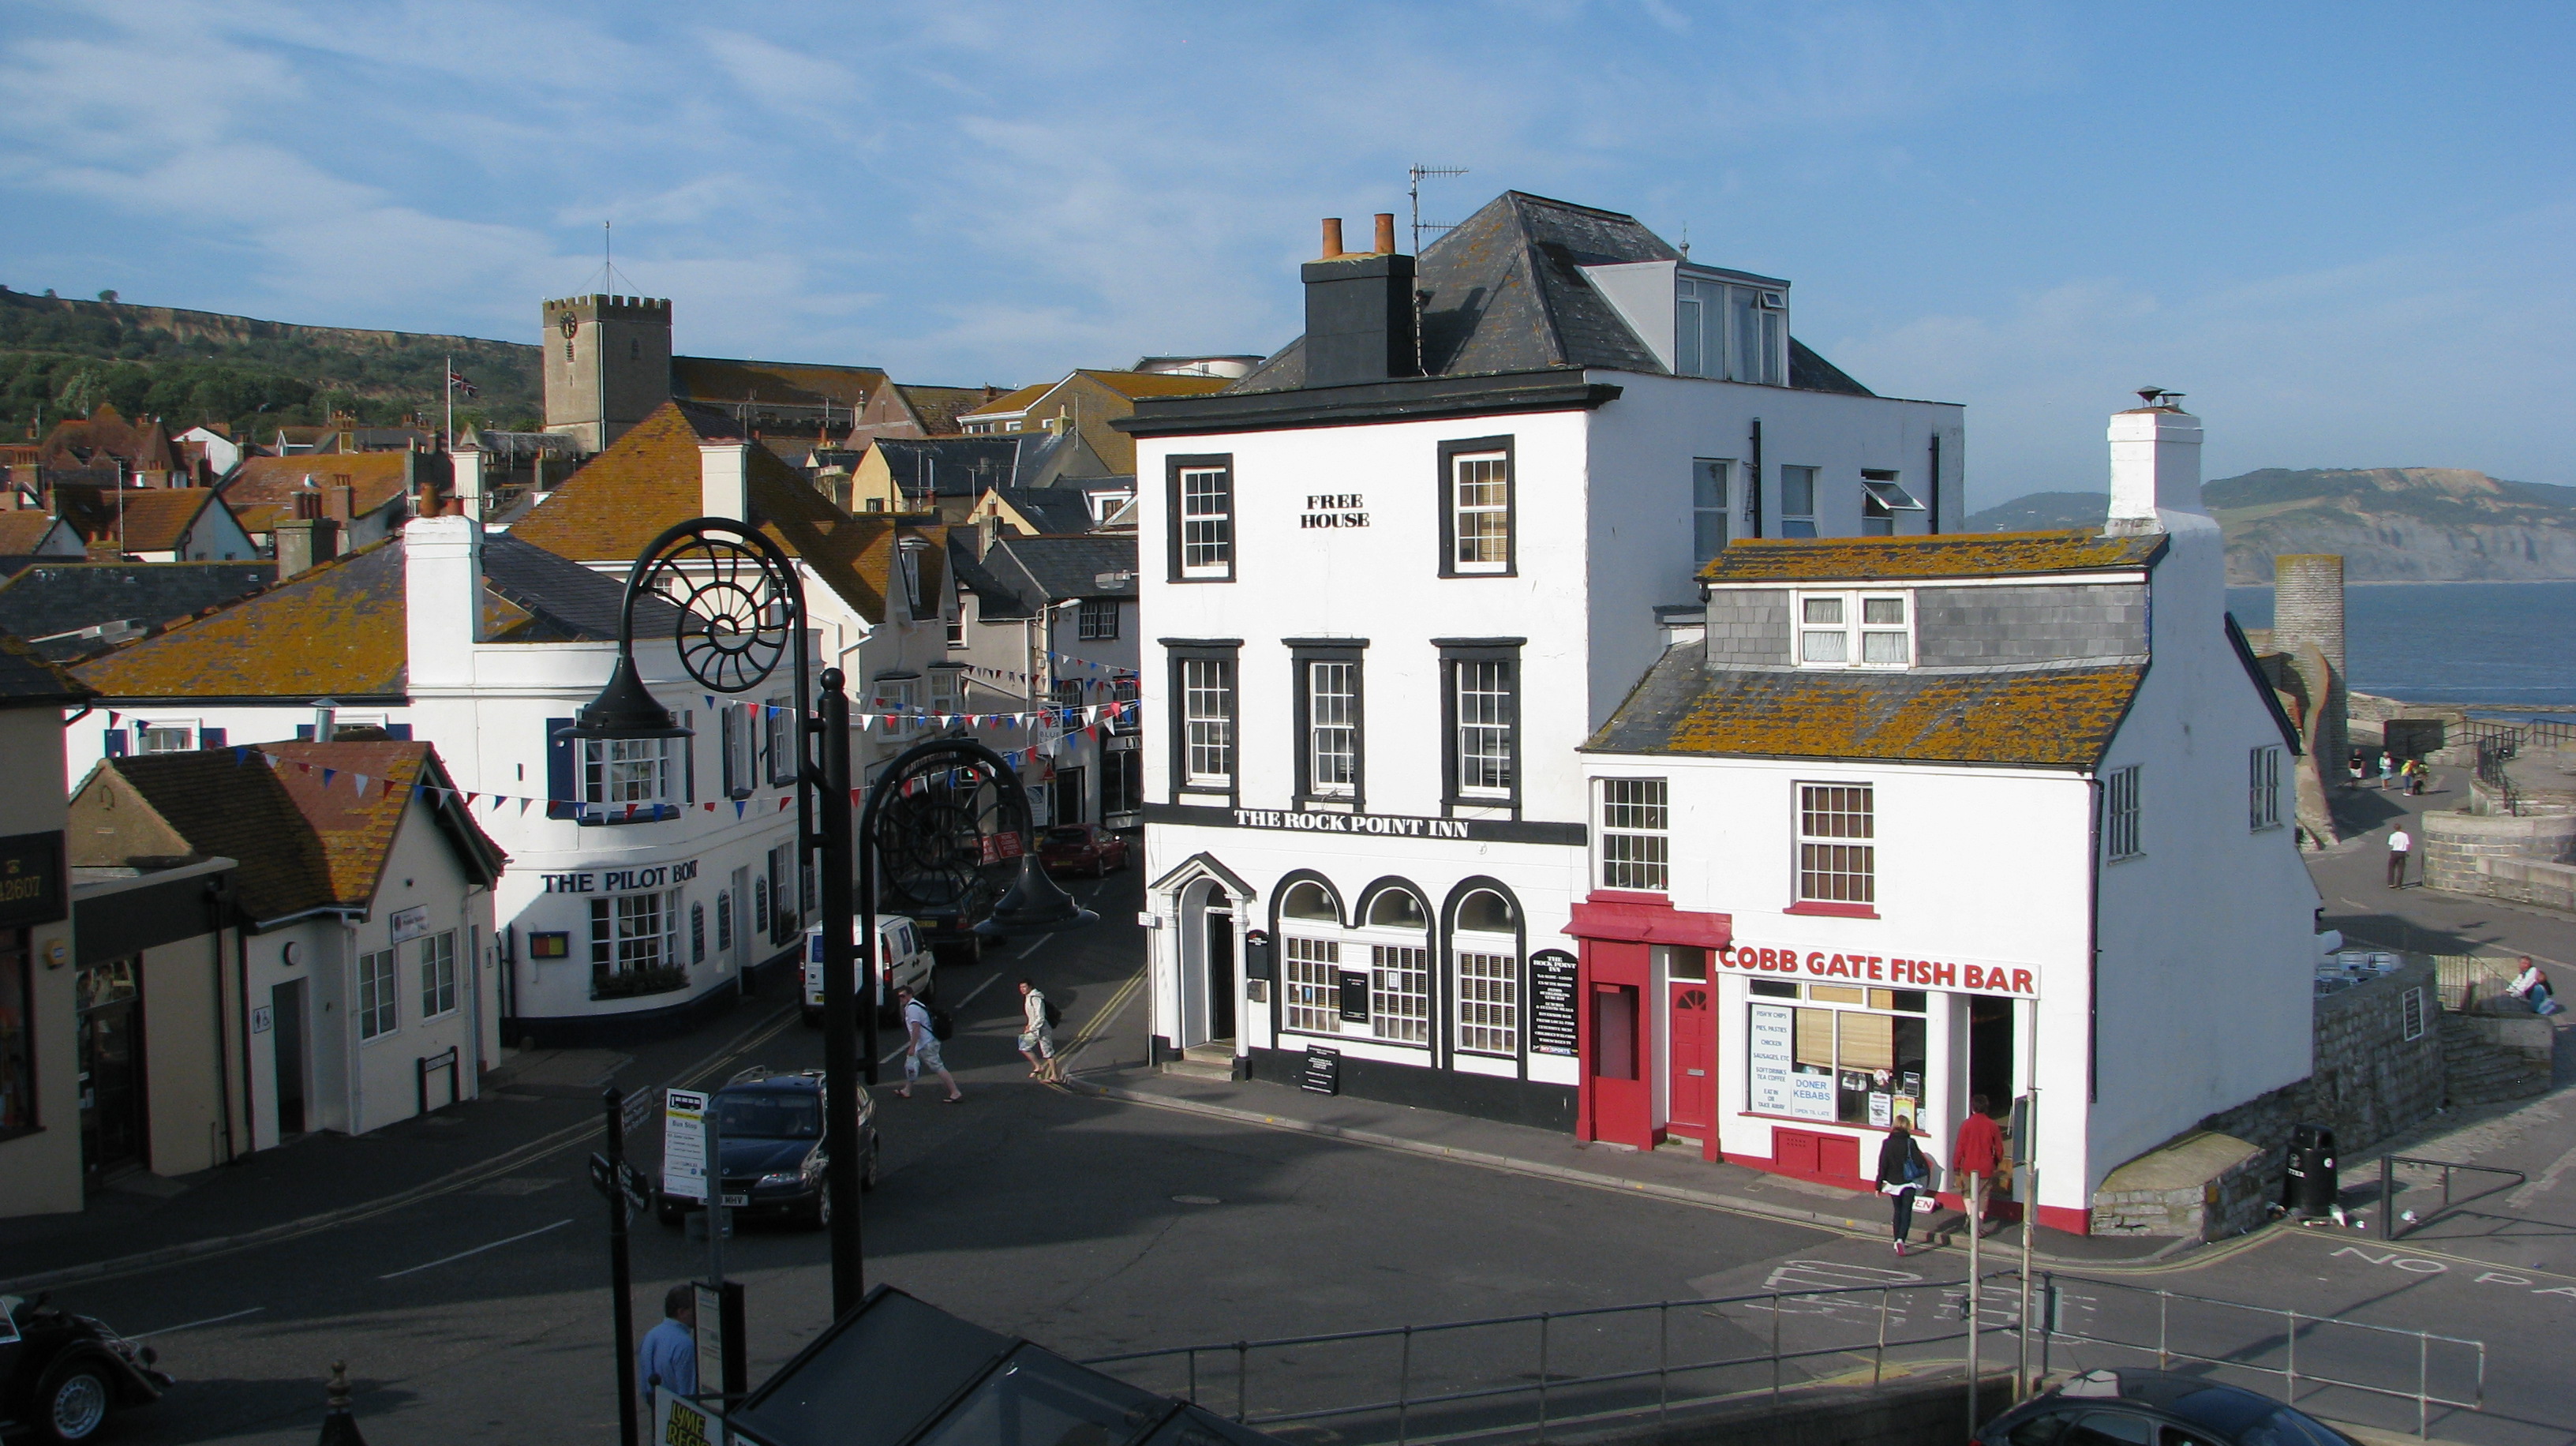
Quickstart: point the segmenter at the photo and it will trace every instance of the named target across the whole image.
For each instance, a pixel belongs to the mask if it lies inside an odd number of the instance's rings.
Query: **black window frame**
[[[1527,638],[1445,638],[1432,640],[1440,655],[1441,716],[1442,806],[1444,816],[1455,816],[1460,809],[1506,809],[1514,820],[1521,816],[1526,772],[1523,720],[1524,676],[1520,658]],[[1507,797],[1462,794],[1457,697],[1458,669],[1461,662],[1506,662],[1511,670],[1510,712],[1506,725],[1510,738],[1511,784]]]
[[[1239,574],[1242,538],[1239,478],[1234,465],[1234,453],[1173,455],[1166,458],[1167,534],[1168,581],[1175,583],[1205,584],[1234,582]],[[1227,498],[1226,516],[1229,526],[1226,561],[1223,575],[1187,576],[1183,558],[1182,472],[1221,469],[1226,476]]]
[[[1503,435],[1441,441],[1438,445],[1437,508],[1440,553],[1438,575],[1443,578],[1504,578],[1517,576],[1517,461],[1515,436]],[[1506,547],[1504,565],[1498,570],[1461,571],[1456,560],[1454,469],[1457,457],[1500,451],[1504,459]]]
[[[1165,651],[1169,689],[1167,708],[1169,751],[1167,758],[1166,796],[1178,804],[1184,795],[1209,796],[1220,791],[1213,786],[1189,786],[1188,739],[1188,712],[1185,695],[1185,664],[1192,661],[1223,661],[1232,668],[1226,717],[1229,735],[1230,767],[1223,793],[1230,808],[1241,796],[1243,764],[1241,725],[1244,677],[1241,662],[1242,639],[1195,639],[1167,638],[1159,640]]]
[[[1282,640],[1291,653],[1294,708],[1294,798],[1301,809],[1318,804],[1364,812],[1367,765],[1365,639],[1294,638]],[[1348,793],[1319,793],[1313,780],[1311,665],[1317,663],[1349,664],[1354,670],[1352,782]]]
[[[1120,599],[1113,597],[1087,597],[1078,599],[1076,610],[1076,635],[1078,641],[1117,641],[1121,634]]]

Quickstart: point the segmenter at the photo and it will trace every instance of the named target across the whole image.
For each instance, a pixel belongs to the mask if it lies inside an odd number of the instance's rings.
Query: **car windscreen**
[[[2233,1436],[2281,1409],[2277,1402],[2244,1389],[2213,1383],[2205,1389],[2188,1391],[2161,1403],[2164,1409],[2185,1420]]]
[[[765,1093],[718,1096],[720,1128],[726,1138],[813,1139],[822,1137],[822,1119],[818,1098],[804,1095]]]
[[[1047,836],[1049,842],[1078,845],[1087,842],[1088,830],[1082,826],[1062,826],[1049,829]]]

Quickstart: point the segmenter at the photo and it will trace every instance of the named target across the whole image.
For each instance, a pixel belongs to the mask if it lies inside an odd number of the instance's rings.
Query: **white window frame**
[[[1785,538],[1817,538],[1817,497],[1820,489],[1821,469],[1815,466],[1785,465],[1780,470],[1779,492],[1780,502],[1780,537]],[[1803,486],[1805,506],[1802,511],[1792,508],[1793,487]]]
[[[1360,665],[1355,658],[1305,658],[1308,717],[1308,787],[1313,796],[1333,798],[1355,797],[1360,765]]]
[[[1179,508],[1175,524],[1178,528],[1181,574],[1184,579],[1222,579],[1231,577],[1234,563],[1234,492],[1231,466],[1200,466],[1179,468],[1178,486]]]
[[[728,797],[738,799],[749,797],[757,787],[755,728],[746,706],[729,699],[719,705],[719,728],[723,762],[723,784]]]
[[[1916,599],[1910,590],[1863,590],[1859,591],[1801,591],[1793,595],[1792,641],[1795,666],[1804,669],[1894,671],[1914,666]],[[1894,622],[1886,619],[1890,610],[1899,615]],[[1839,656],[1816,656],[1820,653],[1835,653]]]
[[[2278,745],[2262,745],[2249,750],[2248,806],[2249,810],[2249,831],[2260,832],[2281,827],[2279,778],[2283,749]]]
[[[1731,540],[1734,523],[1735,459],[1695,458],[1692,464],[1692,524],[1695,561],[1705,564],[1720,555]],[[1715,535],[1713,548],[1708,533],[1713,525]]]
[[[1519,939],[1515,934],[1453,928],[1450,939],[1452,966],[1452,1037],[1459,1052],[1509,1058],[1517,1056],[1520,1048],[1522,967]]]
[[[453,1013],[457,1010],[456,933],[450,930],[422,937],[417,953],[421,998],[421,1018],[425,1021]]]
[[[1234,723],[1236,703],[1235,660],[1215,657],[1187,657],[1180,659],[1185,757],[1181,760],[1185,786],[1195,789],[1231,789],[1235,775]]]
[[[1369,1037],[1383,1043],[1426,1048],[1431,1044],[1431,975],[1433,956],[1428,937],[1415,935],[1407,942],[1370,943],[1370,1006]]]
[[[799,753],[794,746],[797,717],[793,709],[793,695],[781,694],[769,699],[761,711],[763,750],[768,756],[767,776],[771,786],[786,786],[796,782]]]
[[[930,711],[935,714],[953,714],[960,710],[964,685],[963,670],[947,667],[935,667],[930,670]]]
[[[1596,779],[1596,880],[1600,888],[1664,893],[1670,889],[1670,792],[1667,778],[1608,777]]]
[[[2117,862],[2142,856],[2144,852],[2142,828],[2142,774],[2140,765],[2133,764],[2107,772],[2103,777],[2102,808],[2102,840],[2106,861]]]
[[[1514,551],[1512,458],[1508,450],[1493,450],[1451,454],[1445,502],[1450,511],[1451,572],[1460,575],[1502,574],[1511,571]],[[1470,487],[1480,489],[1476,501],[1468,501]],[[1471,480],[1470,468],[1479,469]]]
[[[631,804],[656,812],[671,799],[671,739],[579,739],[582,797],[585,808],[607,813]]]
[[[685,968],[679,949],[678,930],[682,891],[675,889],[593,897],[592,962],[595,971],[604,969],[611,977],[658,968]]]
[[[137,755],[176,753],[197,751],[202,730],[196,720],[137,720],[133,723],[134,751]],[[152,746],[155,734],[175,734],[178,741],[172,746]]]
[[[1875,804],[1873,783],[1800,781],[1794,785],[1793,808],[1795,898],[1797,902],[1875,908]],[[1856,819],[1861,832],[1810,828],[1816,820]]]
[[[1311,935],[1282,933],[1283,1028],[1289,1031],[1330,1036],[1341,1034],[1339,1007],[1340,941]]]
[[[1517,661],[1498,658],[1459,658],[1454,664],[1451,681],[1456,734],[1456,792],[1461,801],[1507,801],[1514,797],[1517,779]],[[1476,686],[1490,676],[1501,680],[1498,686]],[[1500,772],[1499,783],[1476,777]],[[1470,710],[1470,699],[1491,701]]]
[[[360,1041],[381,1038],[396,1032],[399,1027],[397,950],[390,947],[383,950],[360,954],[357,971],[357,1018]]]

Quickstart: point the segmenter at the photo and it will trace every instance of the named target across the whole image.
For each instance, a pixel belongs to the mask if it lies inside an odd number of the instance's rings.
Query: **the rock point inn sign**
[[[1542,844],[1581,847],[1588,834],[1583,824],[1520,820],[1439,818],[1331,811],[1302,811],[1148,803],[1145,812],[1148,823],[1419,839]]]
[[[2039,992],[2039,970],[2026,966],[1941,961],[1906,957],[1733,944],[1713,952],[1722,968],[1758,975],[1789,975],[1930,990],[2035,999]]]

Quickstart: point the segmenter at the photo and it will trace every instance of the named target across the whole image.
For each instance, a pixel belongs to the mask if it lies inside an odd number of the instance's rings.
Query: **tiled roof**
[[[1583,747],[1591,752],[2007,764],[2084,768],[2098,764],[2145,674],[2144,660],[2103,665],[1931,673],[1707,669],[1703,646],[1683,645],[1668,650],[1611,718]]]
[[[51,560],[21,571],[0,586],[0,630],[33,639],[114,622],[133,622],[146,627],[184,618],[267,587],[277,575],[274,561],[111,563]]]
[[[1447,376],[1590,367],[1656,374],[1668,371],[1580,268],[1590,265],[1683,260],[1679,252],[1633,217],[1519,192],[1505,192],[1423,249],[1417,260],[1417,288],[1424,293],[1422,347],[1426,375]],[[1303,387],[1305,370],[1301,336],[1229,387],[1234,392],[1269,392]],[[1860,385],[1792,339],[1791,387],[1868,394]]]
[[[1018,388],[981,405],[959,413],[960,419],[980,417],[989,414],[1008,415],[1024,411],[1059,383],[1041,383]]]
[[[510,535],[577,562],[630,562],[667,527],[699,515],[703,498],[700,441],[738,437],[738,427],[719,413],[668,402],[598,455],[510,531]],[[791,555],[799,557],[860,616],[882,622],[897,525],[884,517],[854,517],[842,511],[766,449],[754,447],[748,454],[748,488],[755,521]],[[938,528],[916,529],[935,544],[941,540]]]
[[[2139,569],[2152,564],[2165,548],[2165,535],[2154,533],[2106,537],[2082,531],[1960,534],[1895,538],[1747,539],[1733,542],[1701,569],[1700,579],[1708,583],[1870,581],[2035,575]]]
[[[938,496],[964,498],[977,497],[986,487],[1011,485],[1022,472],[1023,444],[1041,437],[1052,443],[1052,434],[1011,434],[928,438],[877,438],[872,444],[880,453],[896,485],[908,495],[918,496],[925,488],[924,478]]]
[[[403,816],[417,782],[453,787],[426,742],[278,742],[247,748],[113,758],[99,765],[130,787],[196,853],[234,858],[241,906],[254,922],[270,922],[320,907],[369,908],[379,890]],[[468,877],[489,886],[506,858],[455,801],[430,805],[443,831],[457,845]]]
[[[991,489],[1001,500],[1041,533],[1061,535],[1090,532],[1093,527],[1093,518],[1084,490],[1068,485],[1045,487],[1008,487]]]
[[[1231,384],[1231,379],[1184,374],[1081,369],[1078,373],[1128,398],[1203,395],[1221,391]]]
[[[113,406],[101,403],[84,419],[68,419],[58,422],[40,443],[42,464],[54,467],[77,467],[101,457],[119,457],[141,471],[167,471],[179,465],[164,428],[156,421],[135,422],[122,416]]]
[[[92,540],[117,543],[124,552],[172,551],[208,506],[218,499],[213,489],[200,488],[136,489],[118,489],[98,509]]]
[[[819,407],[826,400],[857,410],[887,379],[882,369],[870,367],[778,363],[732,359],[675,356],[671,363],[672,393],[681,399],[716,406],[749,402]]]
[[[33,555],[59,524],[58,519],[45,512],[29,510],[0,512],[0,555]]]
[[[486,593],[518,614],[509,626],[486,633],[491,642],[613,641],[618,637],[625,581],[557,556],[513,534],[486,534],[481,560]],[[637,637],[671,637],[682,616],[681,610],[658,597],[638,597],[634,618]]]
[[[991,400],[995,389],[986,387],[950,387],[897,384],[897,388],[927,434],[932,436],[953,435],[960,431],[958,419],[962,414]]]
[[[292,505],[294,495],[341,485],[352,486],[354,515],[365,516],[404,495],[411,453],[398,451],[373,453],[317,454],[247,458],[220,491],[237,513],[262,504]]]
[[[34,649],[17,637],[0,632],[0,706],[55,706],[82,702],[96,694],[63,669],[39,655]]]
[[[404,694],[407,647],[403,561],[398,537],[330,562],[198,619],[135,641],[75,667],[75,676],[110,697],[384,697]]]
[[[973,555],[972,534],[968,529],[956,529],[948,536],[948,564],[957,586],[977,600],[977,622],[1027,621],[1037,615],[1038,600],[1012,587]]]

